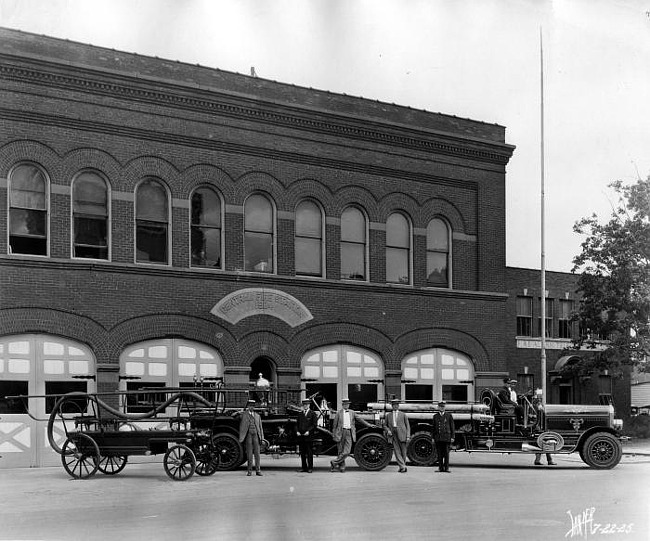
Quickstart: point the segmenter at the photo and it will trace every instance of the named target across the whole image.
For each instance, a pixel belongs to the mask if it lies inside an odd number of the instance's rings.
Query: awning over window
[[[572,364],[581,360],[581,357],[574,355],[564,356],[559,358],[555,365],[554,371],[559,371],[567,365]]]

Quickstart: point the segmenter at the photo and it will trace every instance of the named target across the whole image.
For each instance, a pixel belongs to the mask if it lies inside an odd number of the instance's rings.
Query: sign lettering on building
[[[267,315],[278,318],[293,328],[314,318],[305,305],[293,296],[278,290],[263,288],[249,288],[236,291],[223,298],[211,309],[211,313],[233,324],[247,317],[257,315]]]

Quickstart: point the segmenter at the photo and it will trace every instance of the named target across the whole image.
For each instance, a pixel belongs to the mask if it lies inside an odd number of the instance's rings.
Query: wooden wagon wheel
[[[99,461],[98,468],[103,474],[110,475],[114,475],[122,471],[126,465],[127,461],[127,456],[117,455],[119,456],[102,456]]]
[[[61,456],[63,466],[70,476],[76,479],[85,479],[94,475],[99,467],[100,457],[99,449],[95,441],[88,435],[81,433],[69,435],[63,445]]]
[[[172,480],[183,481],[191,478],[195,471],[196,467],[196,459],[194,454],[190,448],[182,444],[176,444],[168,449],[165,453],[163,463],[165,471]]]

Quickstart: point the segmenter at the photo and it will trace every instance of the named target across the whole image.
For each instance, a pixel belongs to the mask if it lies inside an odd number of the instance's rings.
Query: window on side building
[[[574,322],[571,321],[571,315],[574,308],[573,301],[569,300],[560,299],[559,308],[560,308],[560,312],[558,316],[558,332],[559,338],[570,339],[574,337]]]
[[[48,181],[44,172],[34,164],[20,164],[13,169],[9,176],[9,247],[10,253],[44,256],[48,256],[48,232],[49,228],[48,211]]]
[[[143,263],[168,264],[169,260],[169,206],[166,188],[155,179],[147,178],[140,183],[136,192],[136,262]]]
[[[427,228],[427,281],[428,285],[439,287],[451,287],[451,267],[450,263],[451,247],[451,240],[450,229],[446,222],[437,218],[430,221]]]
[[[359,280],[363,281],[367,280],[367,224],[365,216],[358,208],[353,207],[349,207],[343,211],[341,218],[341,278],[351,280]]]
[[[323,214],[319,206],[314,201],[304,200],[297,205],[295,215],[295,271],[297,275],[324,277],[323,252]]]
[[[222,202],[220,197],[212,188],[202,187],[195,190],[191,197],[191,266],[196,267],[222,268]]]
[[[109,201],[107,183],[98,173],[87,171],[78,175],[73,182],[73,257],[105,260],[109,259]]]
[[[516,298],[517,317],[516,322],[517,327],[516,334],[518,336],[532,336],[532,298],[520,296]]]
[[[255,272],[274,273],[274,253],[275,249],[274,242],[274,210],[271,201],[265,196],[261,194],[254,194],[246,199],[244,210],[245,218],[244,245],[245,270]]]
[[[386,280],[390,283],[411,284],[411,230],[409,222],[403,214],[399,213],[393,213],[389,217],[386,223]]]
[[[550,338],[554,336],[553,329],[553,299],[545,299],[545,337]],[[538,299],[540,306],[540,313],[538,317],[538,327],[537,332],[538,336],[541,336],[541,299]]]

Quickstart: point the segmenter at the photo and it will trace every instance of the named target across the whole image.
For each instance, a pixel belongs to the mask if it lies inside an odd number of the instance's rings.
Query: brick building
[[[578,276],[568,273],[546,272],[545,311],[546,321],[545,344],[547,375],[547,399],[548,403],[579,404],[613,403],[619,415],[628,413],[630,404],[630,380],[627,374],[624,378],[613,377],[610,373],[593,374],[587,377],[568,377],[560,372],[562,368],[577,361],[583,356],[593,355],[594,350],[585,347],[581,351],[569,350],[578,330],[577,323],[570,321],[571,313],[578,308],[580,297],[576,292]],[[508,359],[511,375],[518,380],[518,392],[525,392],[530,388],[535,389],[541,387],[541,288],[540,271],[536,270],[508,267],[506,273],[509,297],[507,304]]]
[[[60,393],[75,390],[106,392],[150,386],[189,386],[197,379],[245,386],[261,374],[276,387],[320,391],[334,407],[347,395],[358,407],[391,394],[410,399],[473,401],[482,387],[499,386],[502,376],[529,365],[512,346],[512,275],[520,272],[505,266],[505,169],[515,147],[505,143],[505,129],[501,126],[161,59],[147,57],[0,28],[0,116],[0,395]],[[7,400],[1,402],[0,467],[19,463],[44,464],[53,459],[45,448],[43,429]],[[28,405],[33,417],[46,417],[50,403],[33,398]]]

